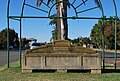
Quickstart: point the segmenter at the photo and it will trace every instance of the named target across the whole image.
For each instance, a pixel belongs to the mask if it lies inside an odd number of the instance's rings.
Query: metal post
[[[20,64],[20,68],[22,65],[22,61],[21,63],[22,57],[21,59],[22,55],[22,41],[21,40],[22,36],[21,32],[22,34],[22,19],[24,8],[24,7],[26,0],[24,0],[22,5],[22,9],[20,21],[20,37],[19,50],[19,54]]]
[[[19,42],[20,40],[19,47],[19,54],[20,64],[20,68],[22,64],[21,61],[21,56],[22,52],[21,43],[22,45],[21,40],[21,33],[22,29],[21,18],[20,19],[20,37]]]
[[[116,60],[117,56],[117,45],[116,47],[117,43],[117,39],[116,41],[117,37],[116,39],[117,31],[117,9],[116,5],[115,0],[113,0],[114,7],[115,13],[115,47],[114,60],[114,65],[116,70],[116,64],[117,58]]]
[[[104,45],[104,18],[102,21],[102,57],[103,65],[103,69],[105,69],[105,58]]]
[[[10,0],[8,0],[8,1],[7,14],[7,23],[8,27],[7,30],[7,68],[9,68],[9,10]]]
[[[12,19],[15,18],[27,18],[25,19],[34,18],[42,18],[46,19],[44,18],[48,19],[53,18],[58,19],[62,18],[73,19],[78,19],[81,20],[79,19],[83,20],[81,19],[87,20],[88,19],[93,20],[104,19],[100,17],[49,17],[51,16],[47,17],[37,16],[21,16],[23,17],[19,16],[10,16],[8,17]],[[111,18],[107,18],[105,19],[109,19]]]
[[[9,69],[9,18],[7,18],[8,27],[7,30],[7,66]]]
[[[105,58],[104,45],[104,11],[100,0],[99,0],[102,13],[103,20],[102,21],[102,59],[103,69],[105,69]]]

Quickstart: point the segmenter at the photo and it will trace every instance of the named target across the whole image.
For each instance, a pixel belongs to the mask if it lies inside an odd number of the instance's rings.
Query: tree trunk
[[[65,39],[66,41],[68,38],[68,25],[67,18],[65,18],[63,19],[64,23],[64,27]],[[67,17],[67,4],[65,3],[63,4],[64,10],[63,17]],[[66,1],[68,0],[64,0]]]
[[[67,18],[59,18],[61,19],[58,18],[57,21],[57,39],[60,40],[58,39],[63,40],[67,40],[68,38],[68,29]],[[57,17],[62,17],[67,17],[67,4],[65,3],[60,3],[56,5],[57,13]],[[57,2],[61,0],[56,0]]]

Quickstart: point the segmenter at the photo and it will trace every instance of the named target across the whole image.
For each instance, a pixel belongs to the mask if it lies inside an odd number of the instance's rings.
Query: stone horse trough
[[[59,72],[67,72],[67,70],[91,70],[92,75],[93,74],[97,73],[101,73],[101,55],[97,53],[95,53],[95,51],[89,48],[85,48],[71,44],[72,43],[66,40],[56,40],[58,41],[54,41],[53,44],[43,45],[45,46],[40,46],[40,47],[29,50],[26,51],[26,54],[23,54],[22,59],[22,70],[23,74],[25,72],[32,72],[32,70],[55,70]]]

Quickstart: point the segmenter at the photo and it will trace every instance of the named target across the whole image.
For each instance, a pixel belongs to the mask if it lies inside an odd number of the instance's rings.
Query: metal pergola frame
[[[9,56],[10,52],[9,47],[9,35],[10,23],[10,19],[12,19],[18,21],[19,21],[20,33],[19,49],[19,53],[20,65],[21,68],[22,64],[21,60],[22,52],[22,47],[21,49],[22,40],[21,42],[22,34],[21,36],[22,30],[22,19],[27,18],[40,18],[42,19],[47,18],[45,19],[54,18],[60,18],[75,19],[87,19],[91,20],[91,19],[95,20],[95,19],[99,20],[97,19],[102,19],[102,63],[101,61],[103,69],[105,69],[105,60],[104,45],[104,15],[105,17],[103,7],[101,2],[102,1],[98,0],[100,3],[102,16],[101,18],[91,17],[78,17],[77,14],[91,10],[98,8],[99,8],[98,6],[96,7],[91,8],[81,11],[78,12],[75,10],[89,0],[86,0],[82,3],[80,4],[76,7],[73,6],[73,4],[74,4],[76,0],[75,0],[71,3],[67,2],[66,3],[70,4],[74,9],[76,14],[76,17],[50,17],[50,13],[52,8],[54,5],[58,4],[56,3],[54,3],[51,1],[53,5],[52,7],[51,7],[50,7],[44,3],[44,5],[45,5],[49,8],[50,8],[49,12],[47,12],[39,8],[32,6],[28,4],[26,4],[26,0],[23,0],[21,14],[20,16],[13,16],[9,15],[10,11],[10,1],[12,0],[8,0],[7,11],[7,68],[8,68],[10,67],[9,62],[10,64],[9,59],[10,61]],[[48,16],[44,17],[45,16],[23,16],[25,6],[28,6],[35,9],[48,13]],[[116,41],[117,37],[116,39],[117,27],[117,21],[118,17],[117,15],[118,11],[117,13],[117,9],[115,1],[116,0],[112,0],[114,5],[115,19],[114,17],[115,23],[115,44],[114,48],[115,46],[114,59],[114,65],[116,70],[117,53]],[[62,1],[58,2],[59,3],[64,2],[66,1]],[[105,19],[109,19],[111,18],[107,18]]]

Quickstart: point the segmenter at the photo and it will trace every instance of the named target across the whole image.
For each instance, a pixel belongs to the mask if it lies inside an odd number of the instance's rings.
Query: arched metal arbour
[[[22,19],[25,18],[51,18],[50,15],[51,10],[54,5],[57,4],[57,3],[53,4],[53,6],[51,7],[48,6],[44,3],[46,6],[50,8],[48,15],[48,17],[38,16],[23,16],[24,10],[25,5],[30,7],[33,8],[34,8],[41,11],[45,12],[47,12],[43,10],[36,7],[32,6],[28,4],[26,4],[26,0],[23,0],[21,14],[20,16],[11,16],[9,15],[10,11],[10,1],[12,0],[8,0],[7,11],[7,28],[8,26],[7,31],[7,65],[8,69],[10,67],[9,64],[9,29],[10,19],[16,20],[20,22],[20,37],[19,52],[20,66],[21,68],[21,57],[22,53],[21,42],[21,36],[22,38],[21,34],[22,30],[21,32],[22,28]],[[74,4],[76,0],[75,0],[71,3],[67,2],[68,3],[74,8],[76,15],[76,17],[54,17],[56,18],[60,18],[75,19],[102,19],[102,62],[101,62],[103,66],[102,66],[104,70],[105,68],[105,61],[104,46],[104,12],[102,4],[100,0],[98,0],[100,3],[101,8],[102,18],[88,17],[78,17],[77,14],[91,10],[95,9],[96,8],[100,8],[98,7],[99,6],[95,7],[85,10],[78,12],[75,10],[87,1],[89,0],[86,0],[82,3],[80,4],[76,7],[73,6],[73,4]],[[112,0],[114,5],[115,17],[115,48],[114,61],[114,65],[116,70],[116,60],[117,56],[116,45],[116,38],[117,24],[117,20],[118,18],[117,13],[117,9],[116,5],[115,0]],[[59,3],[61,2],[57,2]],[[52,18],[54,18],[53,16]],[[107,19],[109,19],[108,17]]]

